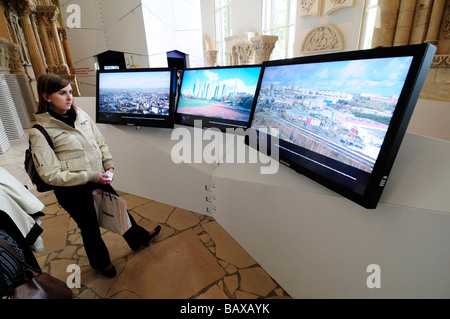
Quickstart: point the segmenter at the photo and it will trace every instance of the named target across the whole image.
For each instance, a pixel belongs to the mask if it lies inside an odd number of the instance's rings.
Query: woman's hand
[[[115,169],[111,168],[105,173],[101,173],[99,174],[99,178],[98,183],[101,184],[111,184],[114,179],[114,178],[113,174],[108,175],[108,173],[113,173]]]
[[[108,175],[104,173],[100,173],[99,176],[98,184],[107,184],[111,182]]]

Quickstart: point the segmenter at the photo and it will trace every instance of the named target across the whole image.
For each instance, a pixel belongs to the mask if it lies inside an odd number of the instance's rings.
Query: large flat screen
[[[97,92],[96,119],[97,123],[124,125],[143,126],[173,128],[173,117],[175,93],[175,81],[176,77],[174,69],[162,68],[142,69],[124,69],[102,70],[97,70]]]
[[[196,121],[200,121],[202,128],[217,128],[224,131],[228,128],[248,128],[250,125],[250,118],[257,86],[261,70],[261,65],[253,65],[251,66],[241,66],[219,67],[188,69],[184,70],[182,77],[180,91],[175,118],[175,123],[183,125],[194,126]]]
[[[258,86],[256,105],[251,126],[258,137],[257,145],[262,150],[272,153],[276,149],[280,162],[359,204],[367,208],[376,208],[432,61],[436,48],[430,44],[418,45],[347,52],[296,58],[288,60],[272,61],[264,63],[260,82]]]

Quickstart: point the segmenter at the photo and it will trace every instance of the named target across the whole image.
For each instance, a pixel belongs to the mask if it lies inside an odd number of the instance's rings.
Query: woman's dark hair
[[[50,109],[50,105],[43,97],[43,93],[51,94],[57,92],[65,87],[70,84],[70,81],[56,74],[48,73],[50,74],[43,74],[38,78],[37,85],[39,99],[38,108],[36,114],[47,113]],[[72,103],[72,107],[76,110],[75,106]]]

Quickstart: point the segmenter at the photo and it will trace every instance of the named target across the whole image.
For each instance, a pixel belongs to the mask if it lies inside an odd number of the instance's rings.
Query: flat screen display
[[[244,66],[222,67],[190,69],[184,70],[181,81],[180,94],[177,105],[177,110],[175,116],[175,123],[183,125],[194,126],[194,121],[201,121],[201,126],[205,128],[218,128],[224,131],[228,128],[248,128],[250,124],[250,119],[257,86],[261,70],[261,65],[255,65],[251,66]]]
[[[97,123],[158,127],[165,127],[169,128],[173,127],[173,118],[175,87],[175,71],[171,69],[114,69],[110,70],[101,70],[97,71],[97,98],[96,117]]]
[[[379,200],[419,95],[435,51],[435,47],[430,45],[410,46],[347,52],[264,63],[251,127],[259,133],[258,145],[262,149],[269,150],[276,146],[279,156],[280,162],[309,177],[367,208],[375,208]]]

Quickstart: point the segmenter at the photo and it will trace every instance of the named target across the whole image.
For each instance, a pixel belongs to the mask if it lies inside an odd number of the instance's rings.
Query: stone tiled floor
[[[103,230],[103,238],[110,251],[111,259],[118,272],[116,278],[106,278],[89,266],[79,230],[73,220],[58,204],[53,192],[37,193],[31,184],[23,168],[24,151],[28,145],[27,129],[21,139],[10,141],[12,147],[4,154],[0,154],[0,165],[22,182],[44,203],[46,216],[42,218],[43,237],[45,250],[35,254],[41,267],[52,275],[65,281],[71,273],[66,271],[69,265],[75,264],[81,267],[81,288],[72,288],[77,299],[230,299],[283,298],[291,298],[213,218],[140,197],[118,190],[122,198],[126,199],[129,210],[138,224],[150,230],[158,225],[162,227],[161,233],[153,240],[151,245],[136,252],[131,251],[122,237],[109,231]]]

